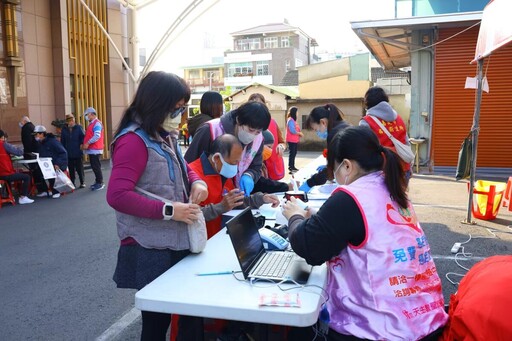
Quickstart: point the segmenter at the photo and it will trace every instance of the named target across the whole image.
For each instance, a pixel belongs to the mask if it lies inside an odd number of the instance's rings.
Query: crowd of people
[[[20,119],[21,138],[22,146],[14,146],[7,141],[8,134],[0,129],[0,180],[5,180],[10,189],[17,189],[19,193],[18,204],[30,204],[35,201],[29,196],[60,198],[61,194],[55,187],[56,177],[45,177],[37,162],[37,158],[50,158],[55,171],[60,171],[68,175],[73,187],[78,189],[85,188],[85,178],[83,160],[83,155],[88,154],[91,167],[95,175],[95,183],[89,187],[93,192],[104,188],[100,159],[103,152],[104,129],[101,122],[97,117],[96,110],[92,107],[88,107],[83,114],[84,119],[89,122],[86,130],[80,125],[76,123],[74,114],[67,114],[65,118],[66,124],[60,131],[60,136],[48,131],[44,125],[34,125],[27,115]],[[14,168],[15,157],[21,157],[25,160],[35,160],[31,163],[24,163],[27,167],[26,171],[21,167]],[[74,183],[78,174],[79,184]]]
[[[297,107],[289,109],[284,140],[261,94],[256,94],[237,108],[222,115],[222,96],[214,92],[205,92],[200,113],[187,121],[187,132],[192,138],[183,156],[178,141],[181,116],[190,97],[190,89],[181,77],[166,72],[150,72],[141,82],[132,102],[124,114],[112,144],[112,172],[107,190],[107,201],[116,212],[120,244],[114,279],[119,288],[141,289],[190,253],[191,244],[186,227],[204,219],[208,238],[221,231],[221,214],[237,207],[258,207],[266,203],[276,207],[281,200],[272,193],[289,190],[291,185],[280,181],[284,176],[283,152],[287,144],[289,151],[289,173],[297,171],[294,160],[302,133],[297,123]],[[359,127],[352,127],[333,103],[316,107],[310,112],[305,126],[326,141],[326,165],[299,187],[306,192],[315,186],[334,180],[339,186],[318,211],[302,209],[293,198],[284,204],[283,215],[288,219],[290,242],[295,251],[313,265],[328,263],[330,282],[326,289],[330,298],[322,307],[330,318],[327,340],[380,339],[420,339],[434,333],[446,323],[440,280],[429,252],[428,243],[407,196],[407,170],[398,156],[368,121],[363,118]],[[388,124],[399,127],[402,123],[380,90],[370,89],[366,95],[367,115],[374,115]],[[171,314],[143,311],[141,340],[164,340],[171,320]],[[197,317],[180,316],[177,331],[172,331],[178,340],[194,339],[203,329]],[[391,280],[399,272],[417,279],[409,284],[416,295],[397,295]],[[307,339],[312,336],[301,330],[291,330],[292,339]],[[433,303],[437,304],[420,315],[414,313],[415,309]],[[381,216],[390,210],[394,212],[393,219],[382,221]],[[397,129],[396,137],[407,143],[406,136]],[[401,226],[400,217],[409,224],[407,229]],[[375,103],[376,92],[381,100]],[[370,189],[372,196],[365,195]]]

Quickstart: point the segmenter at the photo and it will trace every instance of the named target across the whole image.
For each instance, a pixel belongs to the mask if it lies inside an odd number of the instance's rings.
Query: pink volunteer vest
[[[249,168],[263,141],[262,135],[260,132],[256,137],[251,144],[244,146],[242,158],[238,166],[238,172],[235,178],[235,185],[238,186],[241,177],[245,171]],[[220,117],[206,122],[210,127],[211,141],[215,140],[219,136],[225,134],[224,128],[220,123]],[[246,148],[251,145],[251,148]]]
[[[390,198],[388,190],[385,186],[382,171],[364,176],[347,186],[341,186],[333,192],[344,191],[353,197],[363,213],[366,230],[366,240],[359,246],[349,246],[337,256],[328,261],[329,277],[327,290],[331,295],[327,305],[330,315],[330,327],[340,333],[367,339],[412,340],[424,337],[445,324],[448,318],[445,312],[441,284],[427,241],[411,204],[407,210],[400,209]]]
[[[296,121],[295,121],[291,118],[290,117],[287,121],[286,128],[286,142],[297,143],[299,143],[300,139],[300,136],[297,134],[292,134],[292,133],[289,128],[288,124],[291,119],[294,123],[296,132],[300,132],[300,128]]]

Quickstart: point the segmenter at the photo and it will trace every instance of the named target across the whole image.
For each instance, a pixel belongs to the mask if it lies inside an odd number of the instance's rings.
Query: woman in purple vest
[[[289,237],[293,250],[311,265],[327,264],[329,279],[326,288],[326,299],[320,313],[318,326],[291,333],[289,340],[311,340],[316,333],[328,340],[404,340],[433,339],[438,331],[447,321],[440,279],[433,260],[428,242],[406,193],[406,185],[399,157],[395,152],[382,146],[374,133],[366,127],[350,127],[341,131],[333,138],[328,151],[328,166],[332,171],[339,186],[317,212],[302,210],[293,199],[284,205],[283,214],[288,220]]]
[[[207,196],[206,184],[193,172],[183,158],[177,142],[178,128],[185,105],[190,96],[190,89],[183,79],[173,74],[162,72],[149,72],[141,82],[132,102],[123,115],[111,146],[112,156],[112,170],[107,191],[107,203],[115,209],[117,230],[120,240],[117,264],[113,278],[119,288],[141,289],[189,254],[190,243],[187,231],[187,225],[197,220],[200,209],[199,205]],[[141,340],[165,340],[171,318],[170,314],[142,311],[142,327]],[[183,318],[179,322],[186,323],[187,319]]]
[[[261,175],[263,142],[262,131],[267,130],[270,123],[271,117],[270,113],[266,105],[259,102],[251,101],[243,104],[238,108],[229,112],[217,119],[211,120],[197,129],[196,133],[190,145],[185,154],[185,160],[190,163],[199,158],[204,151],[208,156],[213,141],[219,136],[223,134],[231,134],[237,137],[244,147],[243,157],[238,166],[238,172],[235,179],[235,185],[243,191],[246,197],[254,190],[254,185],[259,179]]]

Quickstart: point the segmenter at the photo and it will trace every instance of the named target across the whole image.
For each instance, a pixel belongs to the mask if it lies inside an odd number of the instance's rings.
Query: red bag
[[[451,296],[449,311],[449,321],[445,328],[440,340],[462,340],[466,341],[475,340],[510,340],[512,335],[512,323],[510,317],[510,307],[512,307],[512,256],[492,256],[474,265],[461,281],[457,293]]]

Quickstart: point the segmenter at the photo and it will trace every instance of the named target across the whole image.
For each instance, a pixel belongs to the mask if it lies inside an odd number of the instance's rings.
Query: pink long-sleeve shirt
[[[163,202],[153,199],[148,198],[136,192],[135,187],[146,167],[148,156],[147,149],[142,139],[132,132],[120,137],[116,142],[112,157],[113,165],[106,196],[108,204],[116,210],[123,213],[145,218],[156,219],[163,219]],[[189,181],[192,185],[195,181],[201,181],[195,172],[186,163]]]

